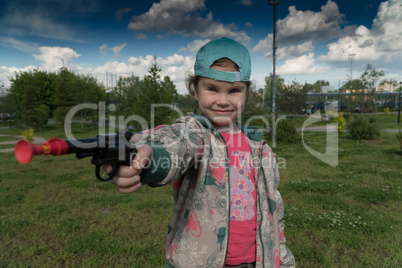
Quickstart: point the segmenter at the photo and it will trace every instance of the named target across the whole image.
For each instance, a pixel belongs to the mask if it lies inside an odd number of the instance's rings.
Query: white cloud
[[[2,7],[3,15],[0,19],[0,33],[12,35],[32,35],[57,40],[77,41],[79,42],[83,41],[77,37],[75,28],[71,24],[66,23],[64,19],[74,17],[79,17],[85,14],[90,14],[99,11],[100,7],[99,3],[94,0],[56,1],[50,0],[34,1],[13,0],[15,1],[2,1]]]
[[[77,38],[72,30],[67,25],[59,23],[52,18],[43,15],[43,13],[24,13],[20,11],[15,11],[12,15],[10,14],[4,17],[0,22],[0,27],[4,29],[3,31],[7,32],[9,34],[16,34],[20,35],[27,34],[53,39],[59,40],[78,41],[82,41]]]
[[[324,72],[329,68],[316,65],[315,66],[314,53],[309,53],[308,55],[304,55],[294,59],[286,60],[285,63],[277,68],[277,73],[280,75],[287,75],[304,74],[308,74],[323,73]]]
[[[176,83],[183,82],[185,79],[185,74],[193,71],[194,57],[190,56],[184,56],[175,54],[164,58],[160,57],[156,58],[157,64],[162,70],[162,76],[168,76]],[[142,77],[147,74],[149,68],[154,61],[155,60],[154,56],[148,55],[144,57],[130,57],[128,60],[129,64],[127,67],[137,76]],[[185,90],[181,87],[182,93]]]
[[[167,31],[172,34],[179,34],[185,36],[200,36],[206,38],[214,39],[226,36],[244,42],[249,42],[250,38],[245,31],[237,31],[236,25],[232,24],[227,25],[214,21],[213,18],[212,12],[208,13],[204,19],[198,11],[206,9],[205,0],[162,0],[158,3],[154,3],[148,12],[137,16],[133,16],[128,26],[129,29],[139,31]]]
[[[373,22],[371,30],[364,26],[359,26],[353,34],[343,37],[328,45],[328,54],[320,57],[320,60],[332,61],[334,62],[347,60],[349,54],[356,54],[356,60],[365,61],[374,61],[381,60],[389,63],[394,62],[399,62],[402,58],[402,8],[399,0],[391,0],[381,3],[376,17]]]
[[[114,54],[114,58],[119,58],[120,56],[119,54],[122,49],[128,44],[124,43],[122,45],[113,47],[112,50]]]
[[[103,45],[99,47],[99,51],[102,56],[106,56],[107,51],[108,49],[106,44]]]
[[[336,38],[350,31],[350,27],[346,27],[343,31],[340,26],[343,22],[345,16],[339,12],[338,6],[335,2],[328,0],[329,1],[323,6],[321,6],[321,12],[314,12],[309,10],[305,11],[298,11],[295,6],[289,6],[289,14],[283,19],[277,21],[277,35],[276,35],[278,47],[277,54],[279,60],[284,60],[302,56],[303,54],[314,51],[314,43],[325,40]],[[267,57],[272,57],[273,34],[269,33],[265,39],[259,41],[257,45],[252,49],[256,53],[264,54]]]
[[[312,40],[301,43],[297,45],[279,46],[276,52],[278,60],[285,60],[290,59],[301,56],[305,54],[313,51],[314,47]],[[264,54],[266,58],[272,57],[272,44],[273,36],[271,33],[266,39],[260,40],[258,44],[253,48],[253,52],[261,54]]]
[[[0,36],[0,45],[2,46],[15,48],[19,50],[20,51],[30,53],[35,53],[39,51],[38,46],[38,44],[31,42],[24,42],[11,37],[4,37]]]
[[[41,66],[44,70],[49,71],[55,71],[62,67],[69,67],[74,69],[78,66],[73,65],[69,63],[73,58],[78,58],[82,56],[70,48],[66,47],[39,47],[40,54],[33,54],[33,57],[38,60],[43,61]]]
[[[108,48],[107,44],[105,44],[99,47],[99,52],[102,56],[106,56],[107,53],[110,49],[113,53],[113,57],[115,58],[117,58],[121,57],[120,55],[120,51],[128,44],[126,43],[121,44],[121,45],[110,48]]]
[[[195,54],[201,47],[210,41],[212,41],[209,39],[205,39],[207,40],[195,40],[187,45],[187,47],[185,48],[180,49],[180,52],[187,52],[187,51]]]
[[[296,42],[301,42],[311,40],[329,40],[338,37],[342,35],[342,30],[340,26],[344,22],[345,16],[339,12],[338,6],[335,2],[328,0],[328,2],[322,7],[320,12],[306,11],[298,11],[295,6],[290,6],[288,16],[282,20],[278,20],[277,24],[278,36],[278,41],[285,45]]]
[[[15,77],[15,73],[25,72],[34,69],[38,67],[30,65],[23,68],[11,67],[4,66],[0,66],[0,82],[1,80],[4,84],[4,88],[9,89],[11,85],[9,78],[14,77]]]
[[[146,57],[132,57],[128,58],[127,62],[113,61],[106,62],[104,65],[93,68],[87,68],[85,69],[81,68],[79,72],[92,75],[93,76],[106,85],[105,76],[106,72],[113,74],[118,78],[119,76],[126,77],[132,75],[142,78],[148,73],[148,70],[155,59],[154,56],[148,55]],[[188,72],[193,72],[194,56],[184,56],[175,54],[164,58],[160,57],[156,58],[157,63],[162,70],[161,75],[163,80],[163,76],[169,76],[176,86],[180,94],[187,94],[184,81]],[[111,86],[111,81],[109,81],[109,86]]]
[[[141,40],[146,39],[147,39],[147,35],[144,34],[144,33],[140,33],[136,35],[136,38]]]

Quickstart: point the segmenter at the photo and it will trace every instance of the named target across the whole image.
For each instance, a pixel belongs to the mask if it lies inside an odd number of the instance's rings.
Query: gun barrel
[[[90,156],[94,156],[98,154],[103,150],[108,150],[113,152],[127,145],[124,143],[129,141],[132,135],[132,132],[121,132],[116,134],[104,135],[99,135],[95,138],[90,138],[74,140],[62,140],[58,138],[51,138],[45,143],[41,145],[32,145],[28,140],[22,140],[18,141],[15,147],[15,156],[18,162],[23,163],[29,163],[34,155],[52,155],[56,156],[61,155],[75,153],[77,158],[81,158]]]
[[[22,140],[18,141],[15,147],[15,156],[18,162],[22,163],[26,163],[30,162],[33,156],[43,154],[47,155],[51,154],[56,156],[68,153],[68,145],[66,141],[56,138],[51,138],[45,143],[41,145],[32,145],[28,140]]]

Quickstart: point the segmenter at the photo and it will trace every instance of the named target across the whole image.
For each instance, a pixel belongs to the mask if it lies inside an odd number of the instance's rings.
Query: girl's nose
[[[217,104],[220,105],[225,106],[229,104],[229,100],[226,94],[220,94],[219,99],[218,97]]]

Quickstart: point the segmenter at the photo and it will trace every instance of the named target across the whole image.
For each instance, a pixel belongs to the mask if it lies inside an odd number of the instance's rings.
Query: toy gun
[[[117,174],[121,165],[125,165],[130,166],[137,152],[136,148],[128,142],[133,134],[130,132],[120,132],[115,134],[99,135],[94,138],[71,140],[62,140],[58,138],[50,138],[46,143],[39,145],[32,145],[28,140],[22,140],[18,141],[15,147],[15,156],[18,162],[23,163],[28,163],[34,155],[53,155],[55,156],[75,153],[77,158],[80,159],[87,157],[92,157],[91,163],[96,166],[95,172],[98,179],[102,181],[109,181]],[[112,172],[105,178],[101,176],[100,171],[101,166],[105,164],[111,164],[113,168]]]

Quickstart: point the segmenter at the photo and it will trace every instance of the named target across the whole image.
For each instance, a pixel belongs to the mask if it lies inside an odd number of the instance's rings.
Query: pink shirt
[[[249,145],[246,136],[241,132],[232,134],[221,132],[228,146],[230,173],[230,188],[231,206],[230,221],[229,244],[226,262],[226,265],[234,266],[238,264],[255,262],[256,258],[256,193],[253,160],[251,154]]]

